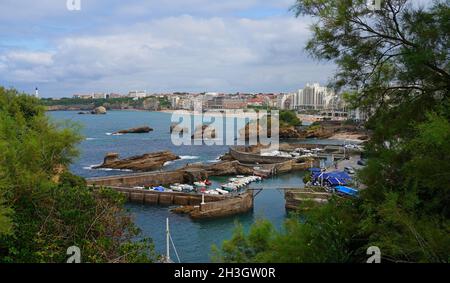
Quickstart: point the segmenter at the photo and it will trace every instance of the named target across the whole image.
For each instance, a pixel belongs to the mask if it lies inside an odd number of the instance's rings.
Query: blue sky
[[[7,87],[13,87],[26,92],[32,92],[37,85],[43,97],[71,96],[77,93],[108,92],[126,93],[130,90],[145,90],[149,92],[164,92],[183,91],[198,92],[207,91],[230,92],[244,91],[253,92],[289,92],[302,87],[308,82],[327,83],[334,70],[333,64],[313,61],[303,49],[307,40],[311,35],[308,27],[312,21],[305,18],[296,18],[289,10],[296,0],[132,0],[128,1],[110,0],[81,0],[81,11],[69,11],[66,7],[66,0],[1,0],[0,7],[2,14],[0,21],[0,84]]]

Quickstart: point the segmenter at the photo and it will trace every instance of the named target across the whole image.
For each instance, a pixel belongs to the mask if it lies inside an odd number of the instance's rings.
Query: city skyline
[[[254,0],[217,3],[202,0],[174,1],[157,5],[151,2],[131,1],[126,6],[118,1],[82,1],[81,11],[68,11],[65,1],[50,0],[38,2],[22,0],[18,1],[2,1],[0,6],[5,15],[0,21],[0,84],[32,94],[37,86],[42,97],[68,97],[75,93],[112,92],[126,93],[130,90],[145,90],[158,93],[183,92],[214,92],[232,93],[241,92],[260,93],[287,93],[298,89],[312,81],[325,85],[335,70],[333,64],[319,63],[311,59],[303,49],[311,34],[308,26],[313,22],[307,18],[296,18],[289,8],[294,4],[295,0],[269,1]]]

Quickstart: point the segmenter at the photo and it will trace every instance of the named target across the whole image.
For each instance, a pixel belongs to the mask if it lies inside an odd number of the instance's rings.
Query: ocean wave
[[[121,136],[124,134],[118,133],[105,133],[106,135],[111,136]]]
[[[86,142],[87,141],[97,140],[97,138],[86,138]]]
[[[82,168],[86,170],[91,170],[108,171],[112,171],[129,172],[133,172],[133,170],[127,169],[121,169],[105,168],[94,168],[103,164],[98,164],[96,165],[92,165],[84,167]]]
[[[172,164],[175,162],[173,161],[168,161],[164,163],[163,166],[167,166]]]
[[[180,159],[185,160],[189,160],[198,159],[201,157],[197,156],[180,156]]]

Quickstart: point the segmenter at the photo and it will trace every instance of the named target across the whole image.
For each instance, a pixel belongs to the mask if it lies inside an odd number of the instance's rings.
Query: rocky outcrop
[[[115,169],[127,170],[140,171],[151,171],[159,169],[167,162],[179,159],[179,157],[169,151],[164,151],[160,152],[145,154],[140,156],[136,156],[124,159],[120,159],[118,153],[109,153],[105,156],[103,164],[93,168],[96,169],[104,168]]]
[[[217,163],[211,164],[206,165],[201,163],[195,163],[187,165],[183,168],[180,169],[180,171],[187,172],[200,172],[202,171],[207,173],[206,177],[211,176],[219,176],[242,175],[253,175],[254,171],[252,167],[245,166],[239,163],[239,162],[235,160],[233,161],[222,161]]]
[[[294,127],[292,126],[288,126],[290,127],[281,127],[279,131],[279,137],[282,139],[299,139],[303,138],[302,133]]]
[[[242,128],[239,132],[241,139],[249,140],[250,138],[254,138],[259,136],[262,137],[271,137],[271,125],[264,124],[267,126],[263,127],[257,124],[253,121],[246,124],[245,128]],[[304,138],[301,132],[296,127],[292,126],[281,126],[279,129],[279,137],[282,139]]]
[[[147,126],[143,126],[141,127],[133,128],[125,130],[121,130],[114,133],[112,134],[122,134],[139,133],[148,133],[152,131],[153,131],[153,129]]]
[[[107,111],[105,107],[101,106],[98,106],[100,107],[96,107],[94,110],[93,109],[91,113],[97,115],[102,115],[107,113]]]
[[[176,123],[172,123],[170,127],[170,133],[176,132],[182,134],[190,132],[188,131],[190,130],[186,127],[182,127],[180,124]]]
[[[195,129],[194,134],[190,137],[193,139],[201,139],[205,140],[210,139],[215,139],[216,137],[216,131],[213,127],[206,125],[201,125],[203,126],[199,126]]]
[[[303,138],[311,138],[326,139],[332,137],[335,132],[334,129],[328,128],[320,125],[316,125],[308,128],[300,133],[302,139]]]

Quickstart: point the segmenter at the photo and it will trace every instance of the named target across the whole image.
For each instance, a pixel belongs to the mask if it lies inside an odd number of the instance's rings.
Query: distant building
[[[171,96],[169,100],[170,100],[171,105],[173,109],[177,109],[179,108],[179,104],[181,99],[179,96]]]
[[[264,97],[260,96],[258,96],[256,97],[247,99],[247,105],[250,106],[263,106],[265,102],[265,101]]]
[[[106,97],[108,99],[121,98],[122,96],[121,94],[113,93],[109,93],[111,94],[107,94]]]
[[[95,99],[106,99],[106,94],[104,93],[94,93],[93,95],[92,93],[92,98]]]
[[[293,103],[292,102],[293,98],[293,94],[279,94],[277,97],[277,108],[281,110],[284,110],[291,109]]]
[[[338,109],[342,107],[342,100],[340,96],[336,94],[333,90],[326,87],[322,87],[317,83],[313,84],[307,84],[304,89],[300,89],[297,93],[293,94],[293,108],[299,110],[317,110],[334,109]]]
[[[39,91],[37,87],[35,89],[35,97],[38,98],[39,98]]]
[[[135,98],[144,98],[148,96],[146,92],[147,91],[131,91],[128,93],[128,97]]]
[[[92,94],[76,94],[72,96],[74,97],[72,98],[77,99],[91,99],[93,98]]]
[[[243,109],[247,108],[247,104],[244,100],[240,99],[224,99],[223,102],[223,109]]]
[[[369,115],[368,111],[363,110],[359,108],[358,109],[350,110],[349,113],[348,117],[353,120],[360,122],[362,122],[367,121],[370,115]]]

